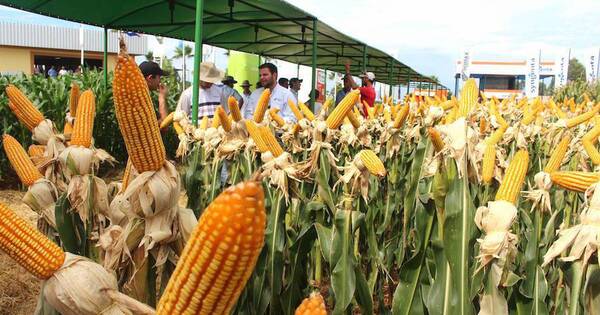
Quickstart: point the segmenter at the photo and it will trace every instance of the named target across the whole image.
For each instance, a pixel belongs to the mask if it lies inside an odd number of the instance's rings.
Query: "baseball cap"
[[[303,81],[302,79],[296,78],[291,78],[289,82],[291,84],[295,82],[299,82],[302,83]]]
[[[145,77],[149,75],[158,75],[163,76],[168,74],[167,72],[161,69],[159,65],[155,62],[149,61],[143,61],[139,66],[139,68],[142,73]]]
[[[366,72],[364,73],[359,75],[359,77],[363,78],[364,77],[365,77],[371,81],[374,81],[375,80],[375,76],[373,72]]]

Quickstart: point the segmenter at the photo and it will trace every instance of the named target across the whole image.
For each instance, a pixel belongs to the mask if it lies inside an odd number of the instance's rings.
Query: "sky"
[[[329,25],[353,37],[390,54],[422,74],[437,76],[445,86],[452,88],[454,84],[455,63],[467,49],[475,60],[523,60],[529,56],[536,55],[541,51],[542,60],[552,60],[571,48],[571,57],[582,60],[584,51],[600,48],[600,25],[598,15],[600,11],[600,0],[511,0],[497,1],[453,0],[406,1],[392,0],[287,0],[292,4],[314,15]],[[0,6],[0,20],[12,22],[78,26],[78,24],[40,16]],[[216,63],[222,67],[227,62],[223,50],[216,50]],[[165,51],[169,57],[179,41],[167,39]],[[156,50],[157,43],[152,37],[149,42],[150,50]]]

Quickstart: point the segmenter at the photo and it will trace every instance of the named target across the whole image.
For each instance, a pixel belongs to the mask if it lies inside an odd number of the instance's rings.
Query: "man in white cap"
[[[296,102],[291,92],[278,84],[278,71],[276,66],[271,63],[266,63],[259,66],[260,80],[261,87],[256,89],[251,95],[246,106],[244,107],[242,115],[246,119],[252,119],[258,101],[265,88],[269,88],[271,92],[270,94],[269,107],[272,108],[278,108],[280,116],[287,122],[295,122],[296,119],[288,104],[290,100]]]
[[[346,70],[346,74],[344,80],[354,89],[359,89],[360,91],[361,101],[366,102],[369,107],[373,107],[375,102],[376,94],[373,84],[375,79],[374,73],[370,72],[365,72],[359,75],[362,81],[362,86],[360,87],[356,84],[350,73],[350,64],[347,62],[345,66]],[[361,106],[363,116],[368,118],[367,108]]]
[[[198,120],[205,116],[212,118],[215,113],[217,108],[221,103],[224,98],[222,86],[217,85],[223,80],[224,72],[220,70],[211,62],[202,62],[200,66],[198,105]],[[191,104],[193,91],[191,86],[183,91],[178,102],[177,109],[186,113],[191,119],[192,108]],[[227,104],[223,104],[224,109],[228,112]]]

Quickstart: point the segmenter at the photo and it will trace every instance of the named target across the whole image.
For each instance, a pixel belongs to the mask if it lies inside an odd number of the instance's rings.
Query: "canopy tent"
[[[42,0],[0,0],[0,4],[39,14],[101,27],[105,29],[115,29],[157,35],[196,42],[196,52],[201,52],[201,43],[287,61],[312,67],[313,91],[316,78],[316,68],[343,73],[346,60],[350,60],[352,73],[357,74],[365,70],[374,72],[377,81],[391,85],[406,85],[410,82],[434,82],[388,54],[335,30],[312,15],[284,1],[278,0],[107,0],[97,1]],[[195,74],[199,67],[199,58],[195,58]],[[193,105],[198,98],[195,94]]]

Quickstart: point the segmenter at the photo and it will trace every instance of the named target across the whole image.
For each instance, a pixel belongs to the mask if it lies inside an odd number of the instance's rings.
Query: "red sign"
[[[319,92],[319,97],[316,101],[323,103],[325,99],[325,71],[320,69],[317,69],[317,81],[316,88]]]

